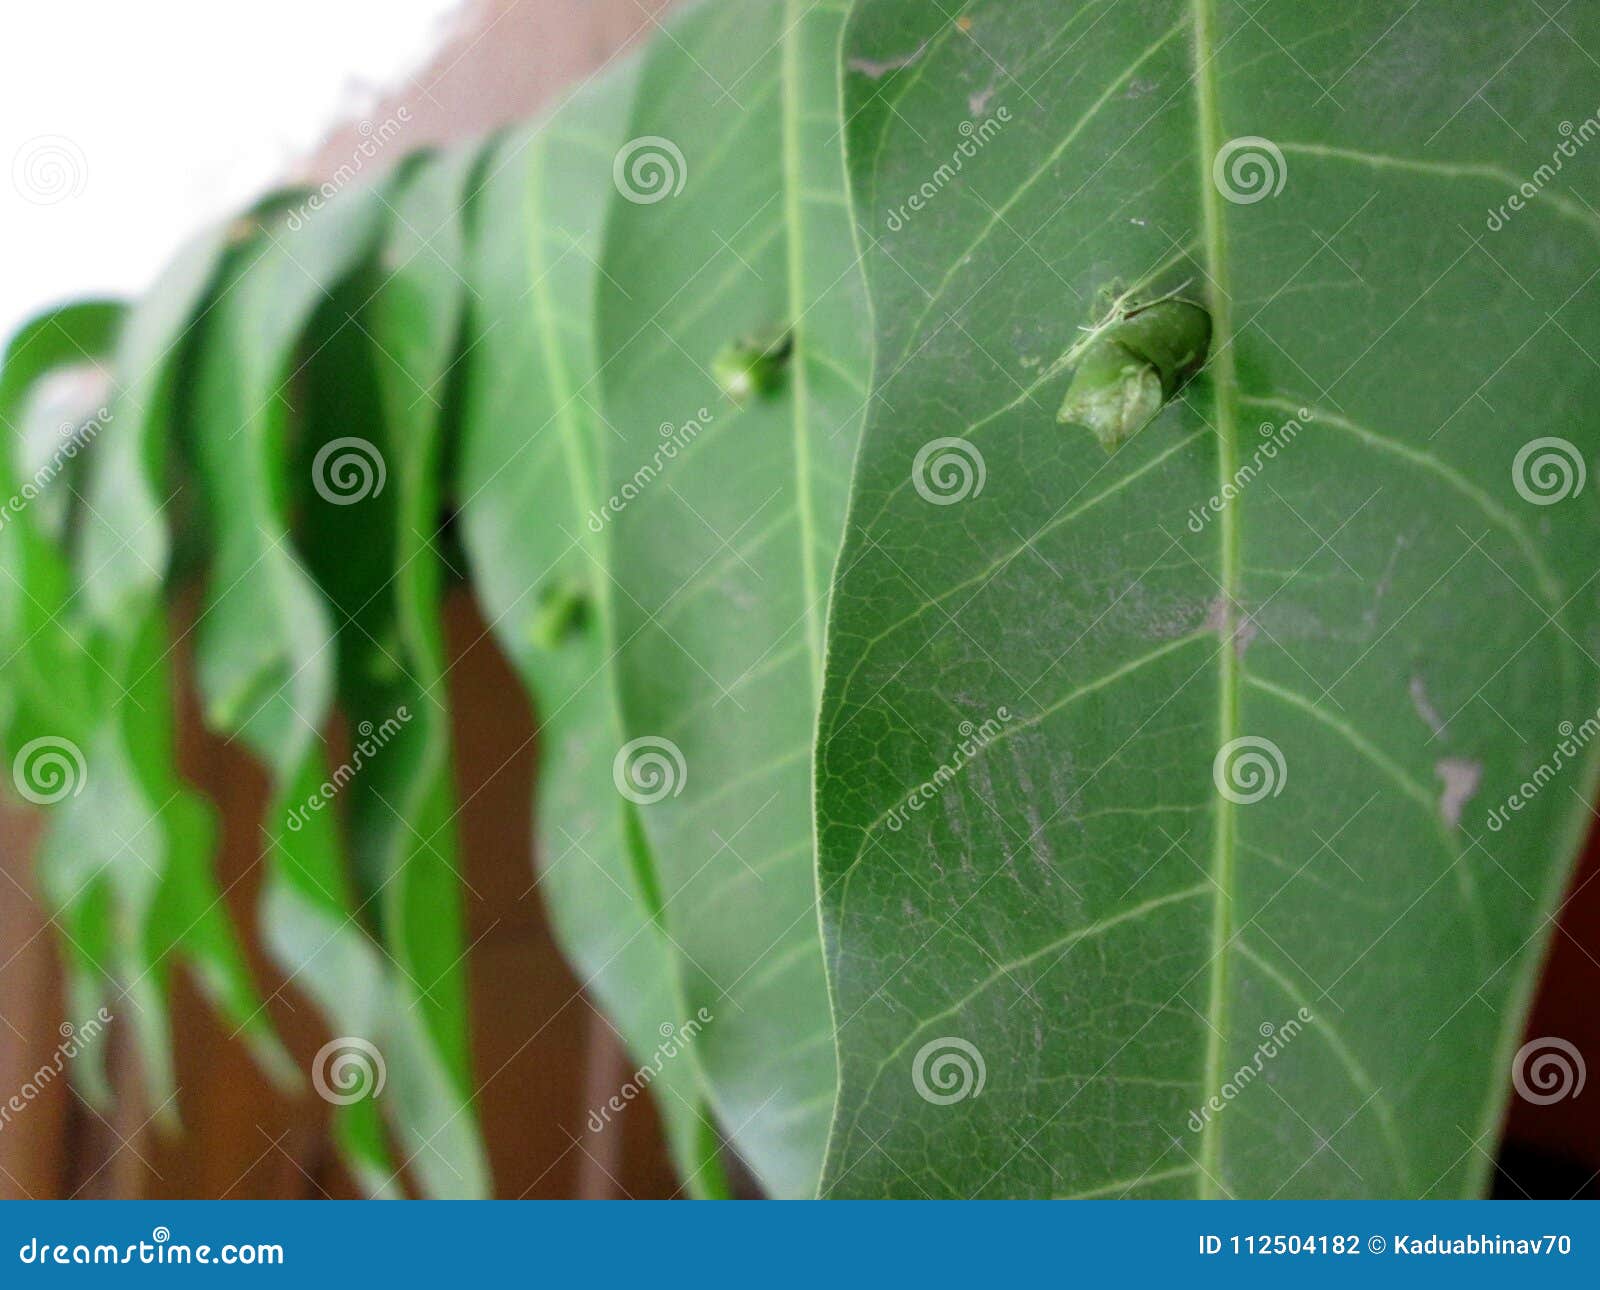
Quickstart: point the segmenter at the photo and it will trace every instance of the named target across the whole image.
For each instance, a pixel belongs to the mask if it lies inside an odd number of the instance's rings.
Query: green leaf
[[[614,788],[612,765],[621,734],[612,669],[614,641],[604,534],[587,523],[599,503],[600,459],[606,448],[593,321],[601,224],[638,74],[637,62],[627,61],[575,95],[541,125],[507,134],[489,157],[474,219],[459,491],[464,537],[485,617],[535,698],[541,758],[536,816],[540,891],[567,954],[647,1077],[680,1171],[697,1195],[725,1190],[693,1059],[681,1052],[698,1042],[682,997],[674,952],[657,922],[660,898],[654,858],[640,831],[633,807]],[[617,1112],[606,1102],[586,1108],[590,1132],[606,1131]]]
[[[109,622],[91,618],[92,600],[74,583],[68,556],[74,544],[83,563],[100,554],[91,539],[104,522],[92,498],[132,494],[146,482],[122,476],[140,463],[122,448],[143,429],[130,392],[142,379],[149,388],[175,371],[182,308],[172,313],[172,333],[159,351],[151,343],[151,313],[169,309],[173,294],[166,274],[146,302],[130,312],[96,305],[67,308],[24,330],[7,361],[4,404],[28,409],[23,426],[45,429],[30,440],[47,450],[25,460],[26,487],[7,489],[16,505],[7,511],[6,599],[21,610],[24,625],[4,670],[21,725],[9,731],[7,759],[17,791],[52,808],[37,854],[38,880],[62,934],[69,966],[70,1020],[82,1030],[105,1011],[128,1021],[143,1070],[143,1089],[156,1120],[171,1125],[177,1112],[166,999],[171,968],[185,958],[219,1009],[250,1041],[269,1073],[291,1084],[294,1070],[268,1028],[206,858],[215,834],[209,811],[175,773],[166,626],[158,598],[160,568],[149,569],[138,605],[125,599]],[[94,1063],[76,1062],[71,1075],[91,1101],[105,1102],[110,1092]],[[64,423],[77,429],[60,440],[62,399],[48,396],[52,383],[88,402]],[[154,508],[143,517],[160,559],[163,520]],[[189,308],[204,285],[203,274],[182,297]],[[57,519],[74,518],[74,540],[69,540]]]
[[[263,1069],[285,1088],[299,1087],[298,1073],[273,1033],[223,905],[210,865],[217,832],[212,810],[174,772],[171,652],[163,594],[169,554],[168,511],[179,495],[170,458],[179,384],[192,374],[192,341],[197,322],[210,302],[231,231],[225,226],[203,232],[182,248],[126,319],[118,337],[114,368],[117,386],[106,422],[95,440],[93,471],[86,492],[77,563],[81,600],[116,694],[107,704],[104,727],[91,738],[103,752],[95,762],[130,790],[129,851],[154,850],[155,864],[132,867],[129,900],[144,928],[146,969],[137,976],[146,998],[139,1011],[148,1032],[146,1092],[160,1105],[173,1088],[167,1037],[157,1029],[168,953],[182,950],[197,972],[198,982],[252,1048]],[[105,844],[111,811],[100,812],[93,803],[75,803],[86,838]],[[154,828],[131,826],[146,818]]]
[[[838,121],[840,7],[784,0],[694,8],[649,53],[616,177],[600,290],[600,334],[610,473],[593,521],[611,535],[625,744],[611,749],[658,860],[665,926],[680,957],[689,1009],[714,1018],[694,1044],[720,1124],[771,1195],[814,1195],[834,1096],[835,1060],[816,913],[810,781],[829,579],[840,539],[852,457],[864,410],[867,341],[864,297],[848,222]]]
[[[865,0],[846,35],[848,148],[876,324],[876,376],[835,595],[819,746],[820,880],[842,1079],[823,1190],[831,1196],[1454,1196],[1484,1191],[1533,982],[1596,784],[1594,747],[1580,729],[1600,701],[1596,493],[1571,487],[1596,442],[1583,414],[1600,327],[1594,276],[1600,181],[1586,165],[1533,185],[1572,108],[1600,98],[1595,13],[1515,13],[1454,0],[1402,12],[1388,3],[979,1],[952,16],[912,0]],[[1056,416],[1106,289],[1194,298],[1215,322],[1209,362],[1177,398],[1111,454]],[[1533,500],[1539,452],[1562,453],[1570,481]],[[1493,215],[1526,180],[1540,191],[1510,221]],[[1489,815],[1519,791],[1527,801],[1496,826]]]
[[[477,148],[413,160],[386,197],[386,227],[380,252],[371,266],[338,289],[311,329],[321,339],[305,362],[306,413],[296,469],[313,482],[296,532],[309,565],[337,615],[338,689],[349,729],[351,775],[342,799],[362,905],[374,913],[392,972],[382,1049],[408,1055],[390,1063],[393,1119],[407,1161],[429,1196],[468,1198],[489,1194],[488,1168],[473,1109],[468,1047],[464,911],[456,860],[447,701],[440,622],[443,564],[434,542],[439,522],[447,377],[456,358],[463,300],[464,208]]]
[[[473,1103],[475,1092],[469,1056],[465,910],[458,864],[441,616],[446,564],[437,546],[443,509],[446,415],[463,326],[469,192],[485,149],[474,146],[420,162],[396,198],[379,271],[387,275],[373,305],[373,332],[396,471],[393,638],[406,665],[376,707],[387,715],[392,698],[417,715],[400,736],[401,752],[416,748],[417,764],[379,762],[378,806],[390,829],[397,878],[386,891],[385,930],[407,1000],[401,1018],[419,1046],[434,1050],[443,1087],[412,1098],[402,1119],[416,1167],[432,1195],[487,1196],[492,1187]],[[380,676],[392,660],[378,642],[391,638],[387,630],[364,640],[379,652],[369,657]],[[397,1094],[411,1096],[403,1081]]]
[[[333,630],[326,606],[289,542],[289,497],[311,482],[290,479],[288,402],[295,354],[319,305],[369,257],[381,230],[384,190],[376,187],[338,196],[306,216],[271,207],[259,217],[259,232],[234,252],[206,326],[195,400],[196,453],[214,545],[207,600],[198,629],[197,663],[208,723],[245,741],[265,762],[272,775],[272,795],[263,827],[267,866],[260,914],[267,943],[295,986],[312,998],[336,1034],[311,1074],[321,1093],[338,1097],[335,1134],[361,1185],[376,1196],[398,1194],[374,1096],[343,1099],[378,1086],[378,1074],[404,1057],[384,1042],[394,1009],[388,972],[379,950],[362,928],[329,799],[332,781],[320,736],[334,690]]]
[[[232,231],[227,224],[198,233],[178,251],[151,289],[129,311],[116,345],[115,370],[118,384],[109,421],[96,438],[95,469],[86,491],[86,515],[77,567],[88,611],[98,625],[108,630],[139,616],[159,594],[167,570],[170,544],[165,509],[169,504],[171,431],[178,415],[179,387],[201,319],[214,298],[213,293]]]
[[[59,546],[73,507],[72,485],[81,480],[84,451],[92,445],[107,419],[98,412],[111,394],[107,371],[124,308],[111,302],[85,302],[50,311],[22,327],[9,343],[0,372],[0,414],[7,441],[0,455],[0,484],[6,492],[0,507],[0,624],[7,646],[1,665],[11,677],[5,701],[14,705],[29,691],[55,702],[81,720],[92,712],[93,665],[73,632],[67,609],[72,596],[71,569]],[[57,667],[74,669],[69,676],[51,675]]]
[[[62,828],[60,803],[76,803],[95,784],[95,799],[122,804],[115,787],[100,788],[88,762],[98,697],[105,691],[101,666],[71,631],[71,571],[56,544],[71,509],[70,485],[88,438],[80,427],[99,425],[94,406],[107,396],[106,368],[123,315],[122,305],[88,301],[46,313],[22,327],[9,343],[0,372],[0,428],[7,438],[0,459],[0,626],[5,644],[0,660],[0,712],[4,719],[5,790],[15,798],[56,810],[38,851],[36,881],[63,941],[70,1019],[85,1027],[119,1004],[116,981],[137,957],[130,922],[116,919],[114,883],[103,844],[86,853],[73,846],[74,830]],[[82,1095],[98,1106],[111,1098],[100,1053],[91,1060],[74,1062],[71,1075]]]

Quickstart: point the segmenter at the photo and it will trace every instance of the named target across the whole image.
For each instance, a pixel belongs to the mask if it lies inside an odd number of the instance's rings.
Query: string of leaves
[[[372,1195],[401,1195],[405,1175],[429,1196],[484,1196],[490,1189],[467,1055],[462,905],[454,845],[440,597],[453,568],[446,522],[455,511],[480,603],[539,706],[541,887],[570,956],[644,1067],[689,1191],[726,1195],[722,1151],[735,1150],[776,1193],[814,1191],[831,1092],[832,1057],[821,1022],[804,1040],[818,1077],[802,1082],[805,1122],[775,1131],[746,1113],[769,1099],[745,1090],[714,1109],[752,1048],[785,1059],[761,1032],[780,1018],[729,1018],[724,986],[695,976],[694,956],[667,926],[656,848],[636,802],[619,792],[615,754],[625,741],[610,534],[589,529],[613,485],[596,301],[604,281],[626,282],[649,262],[602,274],[603,230],[636,209],[615,158],[663,110],[713,139],[724,122],[692,74],[695,56],[726,60],[738,22],[728,6],[702,6],[677,17],[675,42],[604,72],[538,125],[405,163],[371,187],[332,194],[286,190],[186,246],[136,306],[80,305],[42,317],[17,336],[6,364],[6,421],[20,425],[38,388],[82,367],[111,392],[103,426],[61,437],[93,467],[43,489],[47,501],[71,493],[73,514],[24,506],[6,527],[13,704],[5,724],[8,759],[41,734],[82,753],[40,847],[39,874],[73,964],[73,1012],[132,1016],[149,1089],[175,1107],[164,1004],[166,975],[186,955],[286,1088],[301,1087],[246,972],[211,873],[214,821],[173,767],[169,686],[177,649],[191,640],[206,725],[249,748],[270,774],[271,797],[261,824],[260,932],[290,986],[311,998],[333,1035],[370,1044],[382,1058],[384,1096],[335,1097],[335,1139],[359,1184]],[[848,238],[838,133],[826,129],[842,10],[769,7],[740,35],[755,96],[789,101],[769,122],[774,151],[803,108],[830,161],[815,175],[773,174],[738,197],[754,214],[813,180],[840,250]],[[742,406],[711,376],[689,402],[728,425],[745,415],[795,421],[782,405]],[[757,326],[782,325],[813,286],[780,281],[739,307]],[[815,924],[804,899],[779,916],[812,951],[805,996],[825,1019]],[[724,1034],[753,1025],[730,1055],[709,1039],[691,1061],[661,1062],[663,1043],[688,1046],[714,1012]],[[782,267],[789,227],[778,217],[755,229],[751,253]],[[108,712],[131,723],[146,785],[121,769]],[[852,443],[831,444],[834,529]],[[196,584],[202,599],[192,627],[170,617],[172,598]],[[68,657],[84,674],[104,649],[105,686],[64,684]],[[102,1100],[109,1092],[90,1063],[74,1064],[74,1081]],[[762,744],[747,727],[728,753],[752,762]],[[781,857],[797,879],[809,874],[809,843]],[[803,743],[813,709],[802,703],[783,718]],[[159,917],[159,932],[122,945],[132,922]],[[808,632],[814,644],[821,607],[813,570]],[[795,491],[794,466],[779,458],[770,477]],[[169,854],[160,868],[146,839],[160,830]],[[167,900],[149,913],[157,873]],[[641,78],[659,97],[635,103]],[[849,393],[858,418],[864,378]]]
[[[166,1002],[174,970],[188,969],[275,1081],[330,1098],[339,1150],[369,1194],[474,1197],[492,1192],[469,1057],[465,935],[441,598],[465,579],[538,714],[537,880],[564,950],[650,1088],[688,1193],[726,1196],[731,1155],[773,1196],[1433,1194],[1480,1192],[1516,1037],[1599,770],[1594,751],[1499,838],[1467,816],[1537,772],[1543,732],[1600,704],[1593,494],[1529,515],[1509,464],[1535,430],[1574,434],[1585,364],[1525,342],[1550,319],[1584,353],[1600,349],[1590,276],[1600,190],[1534,201],[1487,256],[1448,239],[1514,176],[1496,125],[1457,111],[1495,73],[1504,120],[1529,125],[1596,96],[1592,65],[1528,18],[1541,74],[1483,62],[1498,19],[1451,0],[1449,22],[1366,0],[1297,6],[1294,67],[1383,104],[1381,138],[1288,89],[1282,43],[1230,0],[974,0],[957,16],[913,0],[712,0],[677,11],[666,35],[573,90],[542,122],[406,161],[363,189],[279,193],[187,244],[143,298],[51,309],[11,340],[0,379],[0,737],[13,786],[49,813],[35,872],[66,960],[70,1017],[122,1019],[158,1120],[178,1119]],[[269,776],[255,922],[281,976],[314,1004],[335,1044],[301,1072],[277,1041],[215,877],[216,813],[176,768],[173,683],[190,650],[207,727],[248,750]],[[1275,1018],[1306,1015],[1311,1036],[1272,1059],[1276,1098],[1186,1127],[1256,1055]],[[1264,136],[1295,180],[1269,200],[1231,191],[1230,151]],[[1266,480],[1241,488],[1249,423],[1294,417],[1299,437]],[[1280,756],[1271,798],[1243,800],[1226,758],[1266,745]],[[1393,39],[1437,59],[1429,76],[1390,77],[1368,52]],[[111,1096],[98,1051],[69,1068],[83,1097]],[[1392,1039],[1434,1031],[1420,1056]]]

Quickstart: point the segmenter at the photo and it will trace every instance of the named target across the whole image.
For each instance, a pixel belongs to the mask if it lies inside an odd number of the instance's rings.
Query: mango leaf
[[[8,731],[7,758],[16,792],[51,811],[36,857],[40,886],[62,936],[69,969],[69,1018],[84,1046],[98,1036],[107,1014],[127,1020],[143,1070],[143,1090],[158,1123],[173,1124],[177,1109],[166,1001],[171,968],[185,958],[220,1010],[247,1035],[270,1074],[292,1084],[294,1070],[268,1028],[207,862],[214,831],[209,811],[175,773],[165,620],[157,598],[161,571],[150,569],[142,603],[96,624],[90,599],[74,581],[68,553],[90,558],[102,518],[92,499],[114,494],[122,471],[138,462],[120,449],[144,428],[130,390],[169,381],[176,366],[180,318],[206,284],[203,273],[189,276],[194,290],[173,289],[170,273],[138,308],[83,305],[59,311],[23,331],[7,363],[4,402],[21,412],[22,485],[13,489],[7,460],[6,592],[8,637],[18,643],[4,668],[20,725]],[[69,1069],[81,1092],[98,1106],[110,1093],[97,1063],[77,1060]],[[173,318],[172,331],[158,349],[150,322],[154,312]],[[152,508],[143,523],[160,531],[164,521]],[[74,399],[87,401],[62,420]]]
[[[69,525],[74,483],[81,483],[82,457],[107,422],[100,410],[110,394],[108,367],[125,311],[120,303],[82,302],[45,313],[22,327],[8,344],[0,372],[0,411],[6,436],[5,451],[0,453],[0,484],[6,491],[0,514],[0,625],[8,645],[0,665],[11,679],[4,702],[14,706],[29,690],[43,694],[59,682],[47,674],[52,666],[82,668],[63,689],[59,702],[87,713],[90,663],[77,642],[65,613],[73,591],[70,567],[58,546]]]
[[[313,308],[372,244],[379,211],[372,199],[336,205],[322,224],[342,235],[320,243],[306,237],[296,249],[321,257],[301,276],[283,240],[292,235],[281,218],[268,217],[260,233],[236,252],[207,326],[195,404],[195,450],[215,545],[207,599],[198,629],[197,665],[209,725],[241,736],[270,766],[274,785],[264,828],[267,870],[261,909],[266,942],[296,985],[310,995],[344,1040],[372,1041],[383,1005],[382,964],[356,921],[333,820],[325,811],[307,809],[327,782],[318,729],[332,697],[331,629],[313,586],[288,545],[284,451],[287,418],[282,399],[294,347]],[[360,1183],[374,1194],[397,1194],[387,1182],[391,1169],[375,1104],[366,1098],[338,1108],[335,1133]]]
[[[588,522],[610,535],[625,743],[612,749],[619,790],[634,800],[658,863],[663,921],[680,960],[689,1010],[712,1018],[693,1046],[721,1125],[771,1195],[814,1195],[835,1087],[835,1059],[816,912],[810,782],[829,578],[840,540],[851,461],[864,410],[867,335],[863,291],[848,222],[838,121],[840,7],[768,0],[691,9],[647,55],[626,143],[618,154],[598,305],[609,480]]]
[[[392,970],[384,1049],[406,1054],[394,1067],[395,1129],[427,1195],[468,1198],[489,1193],[488,1169],[473,1109],[467,1037],[464,914],[455,854],[447,701],[439,620],[444,568],[434,542],[440,514],[447,377],[456,357],[463,299],[464,207],[477,147],[412,159],[387,196],[386,226],[378,257],[325,301],[310,330],[318,339],[304,369],[305,409],[295,474],[310,481],[295,534],[336,614],[339,704],[350,726],[350,777],[342,796],[361,904],[373,911]]]
[[[1037,0],[977,0],[953,16],[912,0],[863,0],[846,35],[848,151],[876,325],[876,373],[834,603],[819,744],[820,880],[842,1079],[823,1190],[834,1196],[1451,1196],[1483,1193],[1509,1088],[1528,1076],[1517,1048],[1535,976],[1596,785],[1600,518],[1586,475],[1597,445],[1585,407],[1600,330],[1594,274],[1600,172],[1578,161],[1569,113],[1600,98],[1600,15],[1433,5],[1147,0],[1062,7]],[[1084,424],[1058,424],[1077,349],[1113,303],[1181,293],[1209,310],[1214,333],[1205,369],[1110,455]]]
[[[47,312],[22,327],[9,343],[0,372],[0,427],[6,438],[0,458],[0,627],[6,645],[0,659],[0,714],[4,719],[5,788],[12,797],[50,809],[79,800],[92,783],[88,754],[97,716],[95,698],[105,690],[99,664],[72,632],[69,608],[73,595],[70,570],[57,544],[71,510],[71,483],[83,451],[104,419],[94,406],[108,396],[107,366],[124,313],[121,304],[86,302]],[[56,819],[41,842],[36,871],[40,893],[62,941],[72,1024],[100,1030],[116,1001],[119,970],[136,960],[135,937],[115,917],[113,882],[103,853],[78,856]],[[72,1078],[91,1104],[105,1106],[111,1095],[98,1051],[91,1060],[73,1062]],[[115,790],[96,789],[102,798],[117,799]]]
[[[208,723],[245,741],[272,772],[272,795],[263,829],[267,865],[261,919],[268,946],[295,984],[313,999],[336,1033],[311,1074],[319,1093],[336,1104],[335,1135],[361,1186],[376,1196],[399,1194],[376,1103],[385,1082],[402,1077],[400,1054],[384,1044],[393,1010],[386,963],[359,920],[360,910],[343,864],[338,824],[327,805],[349,774],[329,770],[320,733],[334,690],[333,630],[326,605],[289,541],[289,497],[309,482],[289,479],[289,394],[295,354],[319,305],[369,257],[382,230],[383,191],[376,187],[290,208],[275,202],[258,216],[259,231],[234,252],[206,327],[195,401],[195,448],[214,548],[207,598],[198,629],[197,662]],[[411,1087],[428,1084],[419,1073]]]
[[[416,713],[416,726],[401,733],[399,753],[416,746],[416,766],[397,758],[375,794],[389,830],[396,879],[386,891],[385,934],[407,999],[400,1030],[419,1053],[433,1053],[447,1086],[405,1108],[403,1131],[423,1142],[411,1150],[432,1195],[488,1196],[490,1189],[488,1165],[473,1105],[475,1088],[469,1059],[465,916],[453,823],[455,816],[441,615],[447,565],[436,546],[443,513],[446,418],[464,324],[468,197],[486,149],[475,145],[421,162],[399,190],[379,265],[384,284],[373,302],[373,333],[397,478],[394,539],[393,637],[406,664],[375,707],[387,718],[391,697]],[[448,1119],[436,1128],[428,1124],[434,1108],[453,1107]],[[371,661],[382,679],[392,658]],[[387,628],[367,643],[390,638]]]
[[[636,820],[636,807],[616,792],[612,764],[622,736],[612,670],[615,646],[606,563],[607,534],[587,522],[600,504],[600,460],[606,449],[594,325],[601,225],[638,75],[638,64],[629,59],[571,97],[546,122],[508,134],[489,156],[474,218],[459,486],[463,533],[484,615],[536,700],[540,762],[536,818],[540,892],[565,951],[629,1049],[662,1115],[675,1161],[691,1192],[714,1196],[727,1190],[716,1156],[717,1135],[703,1103],[694,1060],[682,1051],[697,1044],[699,1023],[684,1007],[675,952],[657,921],[660,901],[656,862]],[[588,1109],[590,1132],[608,1129],[616,1110],[607,1102]]]
[[[93,469],[84,501],[77,565],[84,616],[92,622],[92,647],[101,653],[118,695],[109,701],[104,728],[93,737],[104,779],[132,787],[130,837],[142,839],[153,831],[154,864],[131,869],[129,899],[146,931],[146,1000],[138,1014],[147,1020],[147,1093],[159,1106],[172,1088],[168,1038],[149,1021],[160,1019],[167,954],[181,949],[191,961],[199,983],[251,1046],[265,1071],[285,1088],[298,1087],[298,1073],[270,1027],[210,870],[217,829],[212,810],[174,774],[171,650],[162,595],[169,561],[168,510],[179,496],[170,474],[178,386],[191,372],[194,327],[208,306],[232,229],[224,226],[202,232],[181,249],[148,293],[130,310],[118,339],[114,368],[117,384],[108,417],[95,442]],[[86,852],[105,842],[107,816],[91,803],[81,806]],[[159,875],[152,888],[138,870]],[[154,815],[152,831],[136,823]]]
[[[168,569],[170,540],[166,508],[171,503],[169,475],[180,390],[199,326],[211,304],[224,256],[237,230],[226,224],[204,230],[182,246],[142,298],[131,308],[117,341],[115,365],[117,384],[111,416],[95,440],[95,468],[85,494],[86,515],[77,567],[87,610],[97,625],[109,631],[138,617],[162,587]]]

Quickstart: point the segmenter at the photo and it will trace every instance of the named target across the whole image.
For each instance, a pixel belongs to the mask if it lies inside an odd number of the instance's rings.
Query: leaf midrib
[[[813,712],[820,706],[822,659],[821,626],[816,608],[819,590],[814,538],[816,526],[811,476],[809,432],[809,393],[805,362],[797,356],[803,352],[804,272],[803,176],[800,172],[799,27],[805,11],[796,12],[800,0],[785,0],[785,22],[780,79],[782,84],[782,165],[785,193],[787,288],[789,324],[793,331],[792,344],[797,357],[790,362],[793,397],[791,407],[796,479],[796,529],[800,546],[804,625],[810,664],[808,669]]]
[[[1219,497],[1229,498],[1227,486],[1236,471],[1238,396],[1229,290],[1226,226],[1220,190],[1211,180],[1208,158],[1216,155],[1223,143],[1215,74],[1215,0],[1192,0],[1198,144],[1197,159],[1213,336],[1210,370],[1217,425]],[[1205,1099],[1220,1093],[1227,1026],[1228,946],[1233,934],[1233,875],[1236,823],[1233,804],[1224,794],[1217,793],[1211,874],[1215,890],[1204,1081]],[[1239,570],[1239,532],[1236,499],[1229,499],[1219,515],[1220,588],[1227,618],[1219,651],[1218,747],[1227,745],[1238,733],[1238,654],[1230,646]],[[1219,1118],[1209,1118],[1202,1133],[1198,1190],[1203,1199],[1224,1194]]]

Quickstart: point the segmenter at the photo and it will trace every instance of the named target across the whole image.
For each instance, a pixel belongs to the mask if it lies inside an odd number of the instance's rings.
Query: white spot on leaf
[[[1446,724],[1428,697],[1424,680],[1419,676],[1413,676],[1409,685],[1409,693],[1414,707],[1421,718],[1428,725],[1435,736],[1440,736],[1445,732]]]
[[[911,66],[919,59],[927,47],[926,41],[909,55],[879,61],[862,58],[853,58],[848,61],[848,69],[859,72],[874,80],[880,79],[890,72]]]
[[[1481,763],[1465,758],[1443,758],[1436,763],[1435,772],[1442,784],[1439,806],[1440,816],[1448,827],[1455,828],[1459,826],[1464,807],[1476,793],[1481,782],[1483,770]]]

